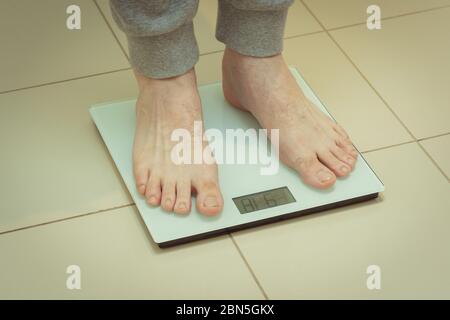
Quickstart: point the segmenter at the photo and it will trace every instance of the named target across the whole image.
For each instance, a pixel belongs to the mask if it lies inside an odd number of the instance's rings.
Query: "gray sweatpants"
[[[182,74],[192,68],[198,60],[199,52],[194,33],[192,20],[198,9],[198,0],[109,0],[113,16],[120,29],[127,35],[130,57],[133,68],[143,75],[154,78],[166,78]],[[216,30],[216,38],[230,48],[244,55],[263,57],[277,54],[282,51],[284,27],[288,8],[294,0],[219,0],[219,6]]]

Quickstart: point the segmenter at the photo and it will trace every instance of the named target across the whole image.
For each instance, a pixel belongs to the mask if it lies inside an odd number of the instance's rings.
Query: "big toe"
[[[197,185],[194,185],[197,191],[196,207],[199,212],[205,215],[210,216],[216,215],[222,211],[223,207],[223,199],[217,183],[213,181],[208,181],[206,182],[202,182]]]
[[[138,191],[143,196],[146,192],[146,186],[148,182],[149,176],[149,172],[148,168],[144,166],[140,166],[139,164],[134,164],[133,169],[134,167],[134,174],[136,183],[136,187]]]
[[[313,155],[306,157],[300,157],[296,160],[294,169],[299,173],[305,183],[314,187],[322,189],[327,188],[331,186],[335,183],[336,179],[335,174],[331,171],[318,160],[317,156]]]
[[[145,194],[148,204],[155,206],[159,205],[161,200],[161,187],[160,180],[156,175],[152,175],[149,179],[145,190]]]

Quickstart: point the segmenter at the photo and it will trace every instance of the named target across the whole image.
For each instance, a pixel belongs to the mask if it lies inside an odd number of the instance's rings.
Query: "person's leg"
[[[176,142],[170,140],[172,132],[177,129],[187,129],[193,137],[194,122],[202,119],[200,98],[198,94],[194,66],[198,59],[198,49],[193,30],[192,20],[197,10],[198,0],[111,0],[110,4],[114,19],[127,36],[131,61],[139,88],[139,95],[136,106],[136,130],[133,151],[133,164],[137,190],[146,197],[148,203],[152,205],[160,205],[163,209],[181,214],[189,212],[191,208],[191,190],[197,193],[197,210],[211,216],[221,211],[223,202],[218,183],[217,166],[204,164],[178,165],[171,159],[171,152]]]
[[[216,38],[226,44],[223,62],[223,87],[225,98],[234,106],[251,112],[265,129],[280,129],[280,157],[283,162],[297,171],[306,183],[318,188],[325,188],[334,184],[337,176],[346,176],[353,168],[357,157],[357,153],[345,131],[325,115],[306,98],[291,74],[282,56],[283,34],[287,11],[293,0],[219,0],[219,9],[216,33]]]

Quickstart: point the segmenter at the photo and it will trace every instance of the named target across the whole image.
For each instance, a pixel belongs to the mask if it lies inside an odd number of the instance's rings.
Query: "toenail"
[[[181,209],[186,209],[187,207],[185,202],[182,202],[178,204],[178,208]]]
[[[152,195],[148,198],[149,203],[150,202],[155,202],[156,200],[156,196]]]
[[[320,170],[317,174],[317,176],[321,182],[326,182],[332,179],[332,175],[328,172],[323,170]]]
[[[204,201],[204,206],[209,207],[216,207],[218,206],[218,202],[216,197],[212,196],[207,197]]]
[[[170,207],[172,202],[171,199],[167,199],[165,202],[165,205]]]
[[[349,171],[347,167],[345,166],[341,166],[341,172],[346,173]]]
[[[347,161],[351,163],[352,162],[354,161],[354,158],[349,157],[348,156]]]

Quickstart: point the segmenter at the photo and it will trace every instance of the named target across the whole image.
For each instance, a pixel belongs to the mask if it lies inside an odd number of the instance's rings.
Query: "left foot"
[[[347,176],[353,168],[358,154],[347,134],[341,126],[337,124],[320,110],[304,95],[281,55],[263,58],[258,58],[241,55],[227,47],[223,60],[223,85],[224,95],[230,104],[238,108],[251,112],[263,128],[270,129],[279,129],[279,142],[280,160],[290,167],[297,171],[305,183],[317,188],[327,188],[334,184],[337,177]]]

